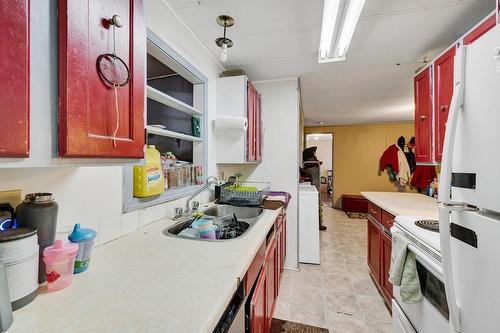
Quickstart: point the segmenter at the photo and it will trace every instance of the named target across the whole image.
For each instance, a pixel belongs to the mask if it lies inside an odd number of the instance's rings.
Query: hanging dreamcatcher
[[[119,15],[115,15],[107,21],[112,28],[113,40],[113,53],[101,54],[97,59],[97,70],[103,82],[114,90],[116,120],[116,124],[112,134],[113,146],[116,147],[116,136],[118,132],[120,120],[119,117],[119,110],[118,89],[127,85],[130,80],[130,71],[124,60],[117,56],[116,51],[116,28],[120,28],[123,26],[123,22]]]

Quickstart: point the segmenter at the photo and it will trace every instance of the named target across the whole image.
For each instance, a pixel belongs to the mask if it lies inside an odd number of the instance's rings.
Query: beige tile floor
[[[324,219],[328,230],[321,233],[321,265],[311,265],[301,264],[300,271],[285,270],[274,317],[330,329],[330,333],[391,333],[391,316],[369,275],[366,260],[367,243],[366,234],[366,220],[360,219],[349,219],[344,212],[324,206]]]

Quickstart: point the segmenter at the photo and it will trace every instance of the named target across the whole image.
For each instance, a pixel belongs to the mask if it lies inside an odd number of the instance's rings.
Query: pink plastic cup
[[[65,243],[61,240],[56,240],[54,245],[44,249],[43,254],[43,260],[46,266],[47,286],[49,291],[56,291],[64,288],[70,285],[72,281],[75,260],[78,249],[78,244],[74,243]]]

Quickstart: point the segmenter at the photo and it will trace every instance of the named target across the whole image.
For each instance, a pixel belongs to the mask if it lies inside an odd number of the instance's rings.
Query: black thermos
[[[39,249],[39,269],[38,282],[42,283],[46,281],[45,265],[43,261],[43,250],[47,247],[53,245],[55,241],[56,228],[57,224],[58,204],[55,202],[51,193],[33,193],[26,195],[24,201],[16,207],[16,214],[17,222],[20,227],[29,227],[36,228],[37,230]]]

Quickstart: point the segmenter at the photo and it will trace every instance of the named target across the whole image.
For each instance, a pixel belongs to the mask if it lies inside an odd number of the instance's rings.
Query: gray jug
[[[0,332],[5,332],[11,325],[13,321],[12,307],[11,304],[7,279],[6,272],[4,265],[0,261]]]
[[[45,265],[43,261],[43,251],[45,248],[54,244],[57,224],[58,204],[55,202],[51,193],[33,193],[31,194],[27,194],[24,201],[16,207],[16,214],[18,226],[23,227],[31,227],[37,229],[39,249],[39,272],[38,281],[40,284],[46,281]]]

